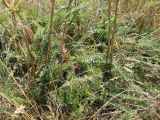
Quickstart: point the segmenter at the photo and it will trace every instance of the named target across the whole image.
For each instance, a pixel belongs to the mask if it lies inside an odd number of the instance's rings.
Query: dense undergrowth
[[[9,120],[13,119],[18,120],[77,120],[75,119],[88,120],[159,120],[160,118],[160,37],[160,0],[70,0],[66,1],[64,0],[1,0],[0,3],[0,120]]]

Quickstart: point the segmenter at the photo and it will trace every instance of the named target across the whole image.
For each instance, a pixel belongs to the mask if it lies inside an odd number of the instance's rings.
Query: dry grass
[[[0,88],[0,120],[7,120],[17,119],[22,120],[63,120],[67,119],[76,120],[94,120],[98,119],[123,120],[127,119],[138,120],[144,119],[149,120],[153,119],[156,120],[160,119],[160,105],[159,86],[160,77],[159,73],[160,69],[159,43],[160,12],[159,1],[145,0],[110,0],[106,1],[98,0],[88,0],[84,1],[80,0],[58,1],[53,0],[49,1],[37,0],[21,0],[17,1],[9,0],[2,0],[2,5],[0,5],[2,17],[0,15],[0,35],[4,32],[4,37],[0,36],[5,42],[0,43],[0,52],[4,52],[7,57],[0,59]],[[109,35],[109,43],[107,38],[101,43],[105,46],[103,52],[99,52],[97,48],[101,41],[103,34]],[[103,68],[105,62],[113,64],[113,68],[104,74]],[[105,26],[105,33],[93,34],[96,27],[96,31],[101,30]],[[13,66],[8,59],[17,57]],[[121,26],[124,28],[124,34],[118,35]],[[92,61],[100,58],[101,62],[95,63]],[[107,81],[103,80],[104,75],[110,78]],[[6,44],[3,51],[1,43]],[[14,75],[17,71],[18,76]],[[89,8],[85,7],[86,4]],[[108,51],[106,56],[107,49]]]

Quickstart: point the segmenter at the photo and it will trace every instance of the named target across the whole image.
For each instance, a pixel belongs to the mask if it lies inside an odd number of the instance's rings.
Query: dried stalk
[[[46,63],[49,63],[51,51],[51,42],[53,27],[53,18],[55,6],[55,0],[51,0],[52,6],[51,12],[50,25],[49,29],[48,42],[47,50],[46,59]]]
[[[117,26],[117,20],[118,10],[118,6],[119,0],[116,0],[116,4],[115,13],[113,24],[112,33],[110,44],[111,42],[111,47],[110,60],[110,64],[112,64],[113,58],[113,46],[115,34]]]
[[[112,65],[113,59],[113,46],[115,34],[117,25],[116,26],[117,22],[116,24],[117,20],[118,10],[118,6],[119,0],[116,0],[115,13],[113,22],[113,26],[111,28],[112,23],[111,22],[111,2],[112,1],[108,0],[108,16],[109,26],[108,30],[109,38],[108,50],[107,57],[107,64],[108,64]]]
[[[107,54],[107,60],[106,58],[107,63],[109,63],[109,59],[110,55],[109,57],[111,50],[111,44],[110,40],[111,41],[110,37],[111,31],[111,0],[108,0],[108,22],[109,24],[108,31],[109,43],[107,40],[106,42],[106,46],[108,43],[108,47],[107,51],[108,49]]]
[[[65,49],[64,45],[65,47],[64,42],[66,30],[66,20],[62,26],[63,32],[62,31],[62,36],[60,44],[61,56],[61,58],[59,68],[59,80],[63,80],[63,63],[65,59]]]

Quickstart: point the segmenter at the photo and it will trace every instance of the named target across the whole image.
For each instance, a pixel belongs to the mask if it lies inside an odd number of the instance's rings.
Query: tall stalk
[[[112,64],[113,58],[113,47],[115,35],[116,30],[117,26],[117,20],[118,10],[118,6],[119,0],[116,0],[116,3],[115,14],[114,18],[112,32],[111,39],[110,43],[111,41],[111,51],[110,60],[110,64]]]
[[[111,48],[110,50],[111,44],[110,40],[111,41],[110,37],[111,31],[111,0],[108,0],[108,22],[109,24],[108,29],[108,33],[109,41],[110,42],[106,41],[106,46],[108,43],[108,47],[107,51],[108,49],[107,54],[106,63],[109,63],[109,58],[110,56],[109,57],[110,53]]]
[[[49,63],[51,51],[51,42],[53,27],[53,18],[55,6],[55,0],[51,0],[51,4],[52,2],[51,6],[52,4],[51,13],[50,24],[49,29],[48,42],[47,50],[46,59],[46,63]]]
[[[63,80],[63,64],[65,57],[65,46],[64,42],[66,30],[66,20],[65,20],[63,25],[62,26],[62,32],[63,30],[61,39],[60,43],[61,57],[59,68],[59,80]]]
[[[113,23],[111,23],[111,0],[108,0],[108,16],[109,26],[108,31],[109,41],[108,45],[107,60],[106,59],[107,64],[108,64],[112,66],[113,60],[113,48],[115,35],[117,24],[117,20],[118,10],[118,6],[119,0],[116,0],[116,5],[115,3],[116,7],[115,5],[115,11]],[[113,67],[109,68],[112,69],[112,68]]]

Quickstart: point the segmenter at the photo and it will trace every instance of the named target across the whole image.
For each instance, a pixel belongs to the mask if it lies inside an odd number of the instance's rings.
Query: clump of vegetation
[[[67,0],[2,0],[0,6],[0,120],[7,120],[13,119],[22,120],[64,120],[68,119],[79,120],[94,120],[98,119],[103,120],[138,120],[142,119],[147,120],[159,120],[160,118],[160,52],[159,26],[160,20],[160,9],[158,0],[108,0],[104,1],[98,0]]]

